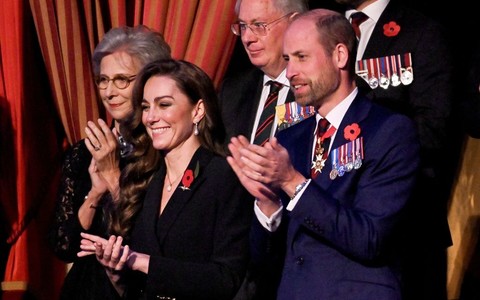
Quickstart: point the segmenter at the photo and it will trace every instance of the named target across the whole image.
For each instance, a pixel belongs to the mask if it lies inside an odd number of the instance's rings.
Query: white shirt
[[[360,38],[357,50],[357,61],[362,59],[365,49],[370,38],[374,28],[385,8],[391,0],[378,0],[365,7],[362,11],[365,14],[369,17],[367,20],[360,24],[359,28],[361,33],[361,38]],[[346,10],[345,14],[346,18],[351,22],[351,15],[358,10]]]

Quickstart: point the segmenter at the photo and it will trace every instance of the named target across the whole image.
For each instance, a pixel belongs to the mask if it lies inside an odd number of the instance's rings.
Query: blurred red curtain
[[[172,53],[175,58],[188,60],[202,67],[211,77],[218,86],[227,68],[235,43],[235,37],[230,31],[229,26],[234,18],[234,0],[86,0],[82,1],[64,0],[20,0],[16,1],[0,0],[0,220],[0,260],[8,255],[8,261],[0,267],[6,268],[2,286],[4,299],[56,299],[65,273],[65,265],[55,258],[46,245],[45,234],[51,221],[61,162],[61,157],[66,147],[84,137],[83,130],[87,122],[100,116],[108,119],[98,99],[92,76],[91,63],[91,54],[96,44],[110,28],[125,25],[131,26],[143,24],[162,33],[172,49]]]

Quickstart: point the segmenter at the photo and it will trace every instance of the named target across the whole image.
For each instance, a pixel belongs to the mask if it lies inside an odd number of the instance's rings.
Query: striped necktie
[[[264,145],[268,140],[270,136],[275,116],[275,108],[277,103],[279,91],[283,86],[280,82],[270,81],[268,83],[270,87],[269,93],[262,112],[255,135],[254,142],[252,143],[259,145]]]

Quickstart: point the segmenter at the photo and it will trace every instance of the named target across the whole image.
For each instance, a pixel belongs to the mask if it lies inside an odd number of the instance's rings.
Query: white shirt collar
[[[349,95],[329,112],[325,117],[334,127],[338,129],[348,109],[358,93],[358,88],[355,88]],[[320,118],[320,116],[318,113],[317,116],[317,122]]]
[[[278,77],[273,79],[268,76],[264,74],[263,79],[263,85],[265,86],[268,81],[273,80],[278,82],[284,85],[285,86],[290,87],[289,81],[288,80],[286,76],[286,69],[284,69],[279,75]]]
[[[386,6],[387,6],[390,1],[391,0],[378,0],[374,2],[365,7],[362,11],[364,13],[371,19],[376,23],[377,23]],[[350,9],[345,12],[346,19],[350,20],[350,16],[354,13],[358,11],[354,9]]]

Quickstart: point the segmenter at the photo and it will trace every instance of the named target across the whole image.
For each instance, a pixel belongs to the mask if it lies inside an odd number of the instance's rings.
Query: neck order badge
[[[314,157],[312,161],[311,173],[311,177],[314,178],[321,172],[325,164],[328,154],[328,149],[330,142],[330,138],[336,130],[334,126],[330,126],[329,121],[323,118],[318,121],[317,128],[315,139],[315,150]]]

